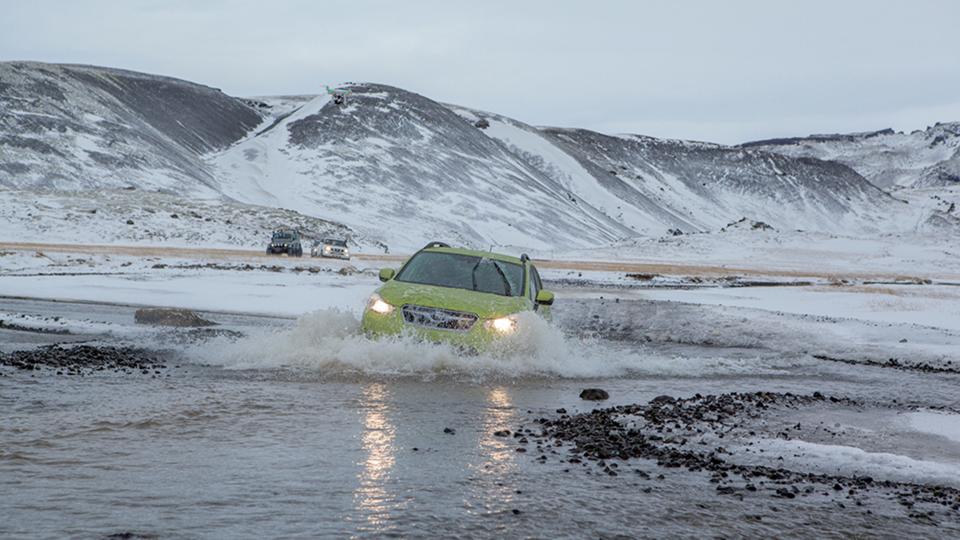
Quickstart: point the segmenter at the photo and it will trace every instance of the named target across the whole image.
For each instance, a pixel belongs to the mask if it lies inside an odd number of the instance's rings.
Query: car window
[[[399,281],[478,291],[506,296],[522,296],[524,271],[522,265],[476,256],[437,252],[423,251],[416,254],[401,270],[395,279]]]

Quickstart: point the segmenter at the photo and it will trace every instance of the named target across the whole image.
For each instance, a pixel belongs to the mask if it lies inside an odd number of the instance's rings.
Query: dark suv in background
[[[299,231],[291,229],[278,229],[273,232],[270,243],[266,249],[266,254],[285,254],[298,257],[302,256],[303,252]]]

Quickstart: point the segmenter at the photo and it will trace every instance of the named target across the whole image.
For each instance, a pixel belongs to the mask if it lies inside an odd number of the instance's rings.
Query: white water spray
[[[670,356],[643,349],[626,349],[597,338],[575,338],[564,335],[559,329],[533,313],[521,313],[517,332],[479,354],[469,354],[447,344],[422,342],[411,335],[373,339],[365,336],[355,315],[334,308],[303,315],[290,330],[264,331],[233,341],[218,339],[200,346],[191,353],[202,362],[231,369],[272,369],[283,368],[319,372],[323,375],[438,376],[464,376],[476,379],[530,377],[599,378],[637,375],[652,376],[702,376],[722,374],[779,373],[794,362],[773,365],[750,358],[699,358]]]

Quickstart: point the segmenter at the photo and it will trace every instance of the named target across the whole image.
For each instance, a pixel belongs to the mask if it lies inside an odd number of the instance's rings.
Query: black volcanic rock
[[[216,323],[204,319],[191,310],[170,308],[140,308],[135,313],[135,322],[138,324],[146,324],[162,326],[187,327],[197,327],[214,326]]]
[[[579,397],[584,400],[596,401],[600,401],[605,400],[609,398],[609,393],[603,389],[595,388],[588,388],[581,391]]]

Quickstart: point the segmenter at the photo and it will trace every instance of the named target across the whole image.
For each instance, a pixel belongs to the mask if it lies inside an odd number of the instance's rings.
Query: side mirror
[[[380,281],[385,282],[389,281],[394,278],[396,273],[394,269],[390,268],[384,268],[379,271],[379,277]]]
[[[544,290],[540,290],[536,297],[536,303],[542,305],[546,305],[548,306],[554,303],[555,296],[552,292]]]

